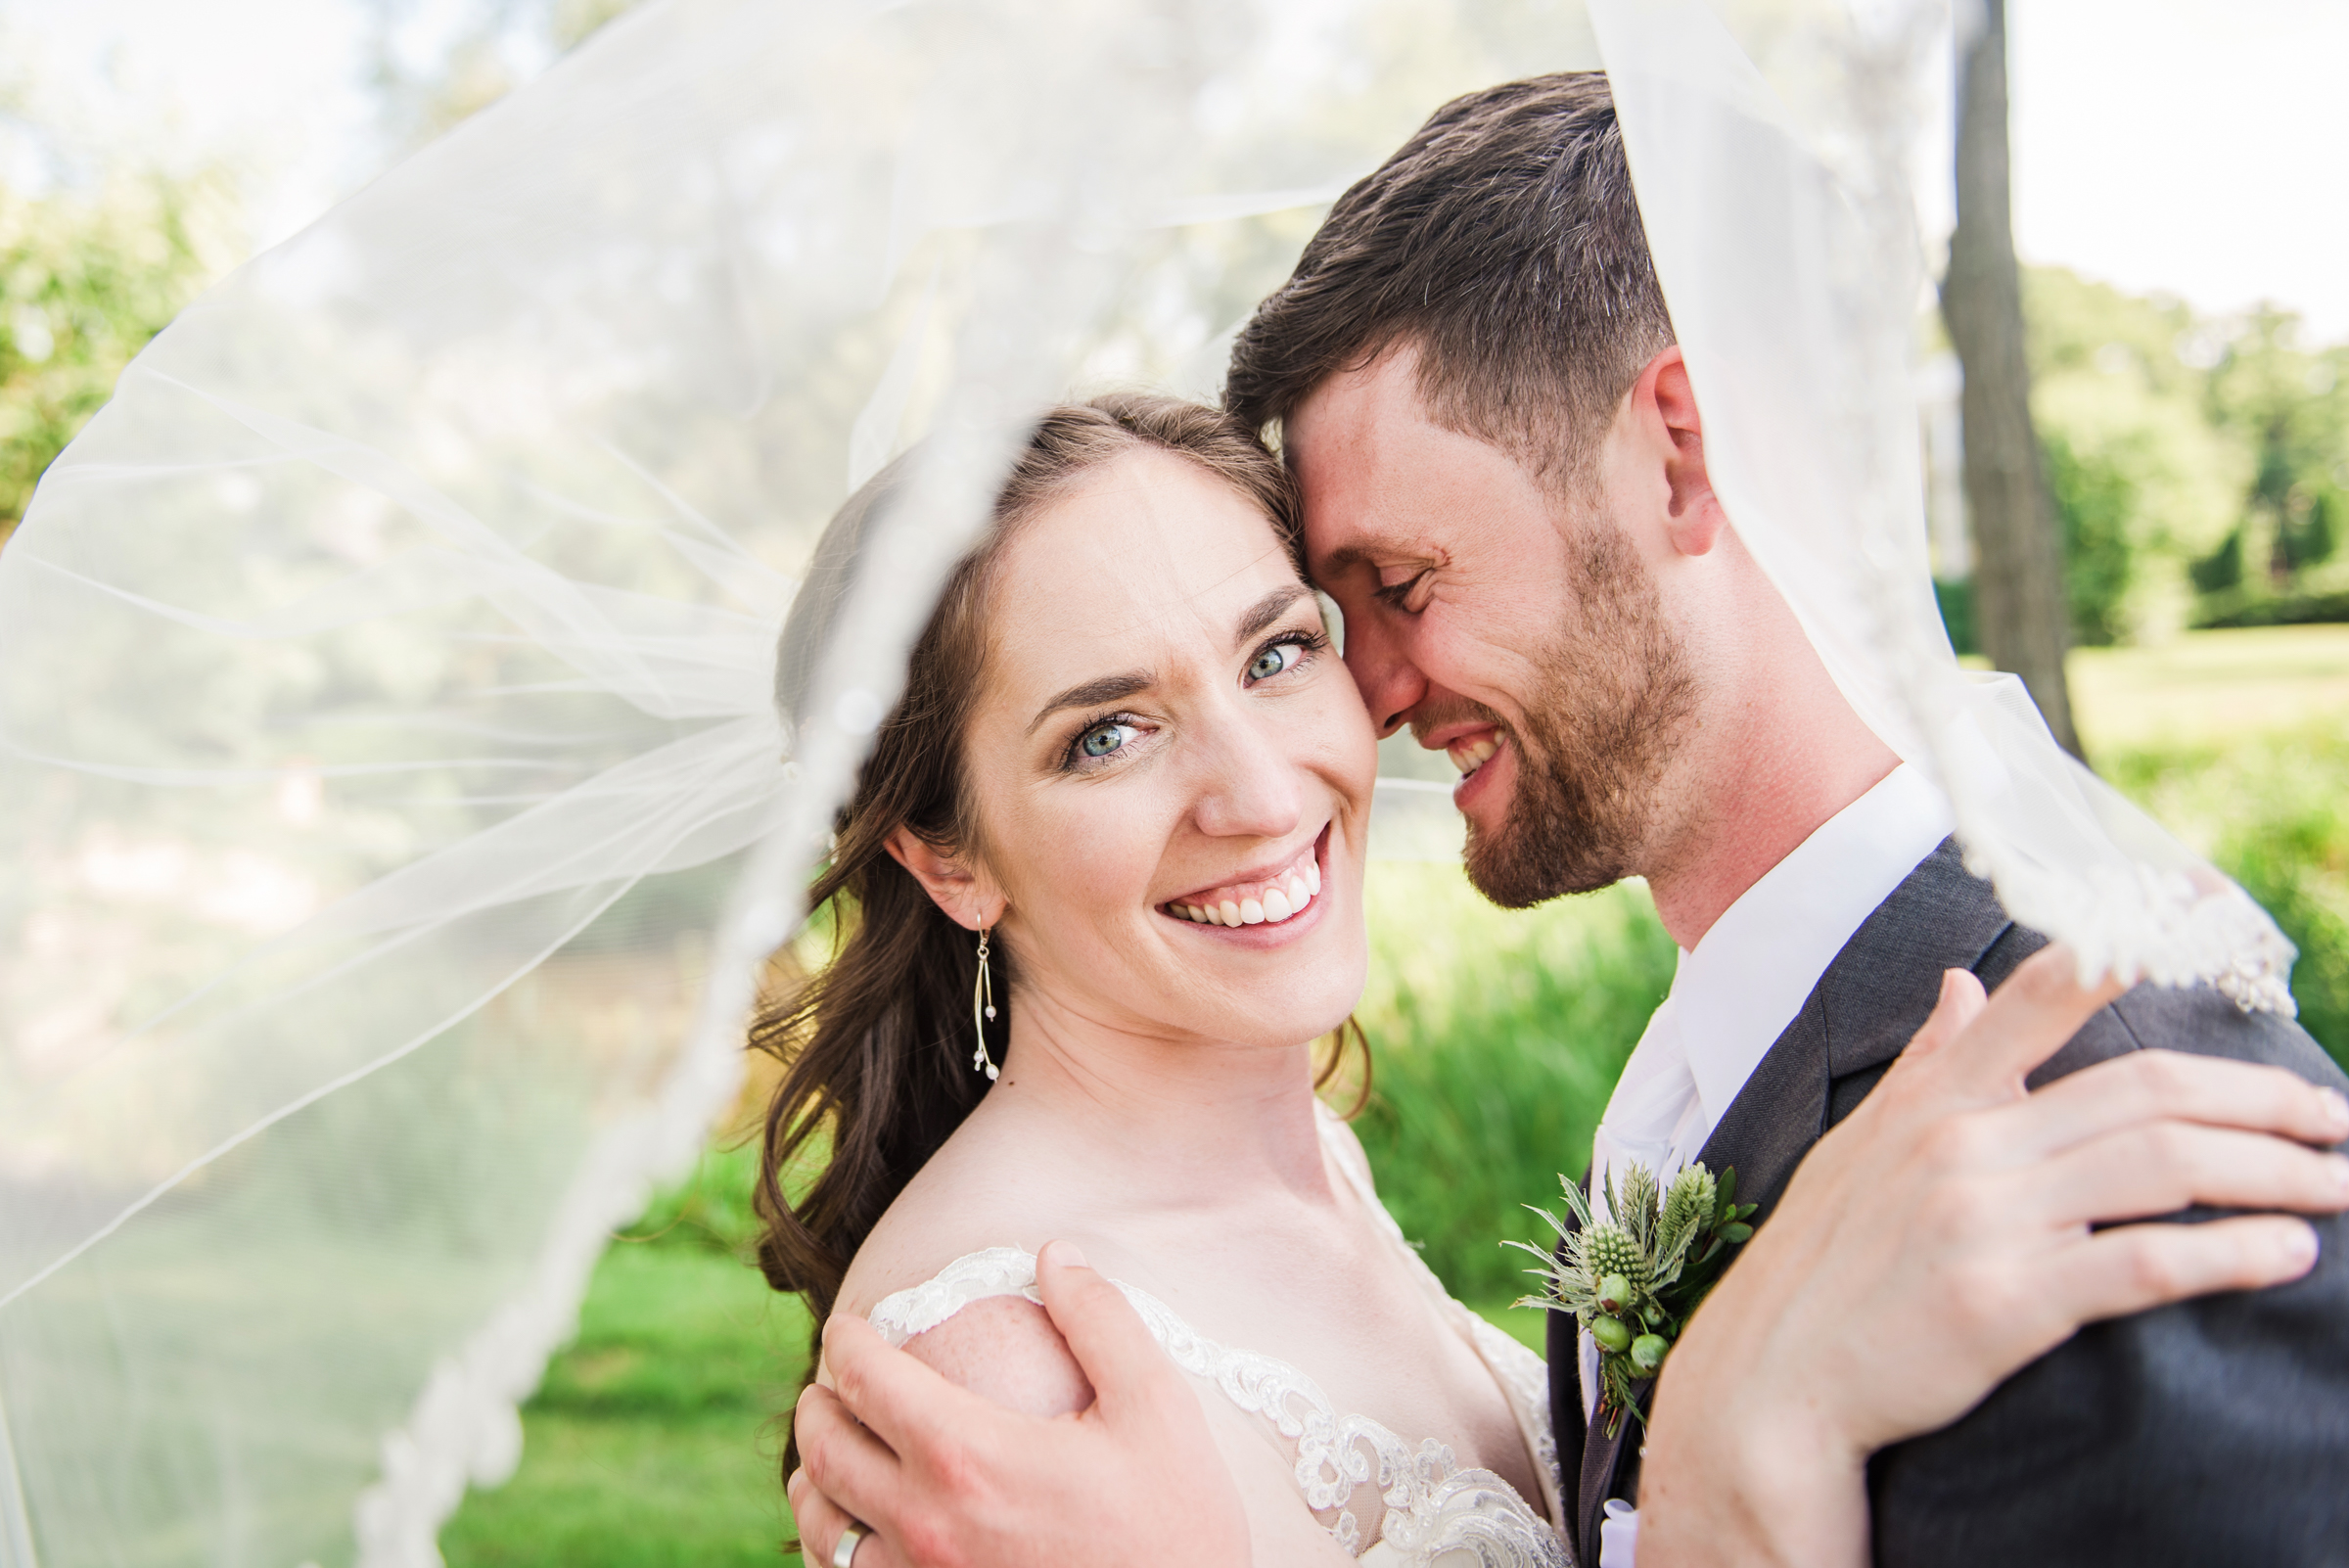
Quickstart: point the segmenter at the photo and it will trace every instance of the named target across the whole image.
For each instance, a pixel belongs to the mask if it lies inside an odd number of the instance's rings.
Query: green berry
[[[1620,1314],[1632,1300],[1632,1289],[1629,1279],[1621,1273],[1612,1273],[1601,1280],[1597,1293],[1597,1302],[1602,1311],[1610,1314]]]
[[[1645,1374],[1653,1375],[1663,1363],[1670,1347],[1668,1341],[1661,1335],[1650,1333],[1640,1335],[1630,1344],[1630,1356],[1634,1365]]]
[[[1629,1327],[1614,1316],[1602,1316],[1592,1321],[1591,1330],[1594,1341],[1604,1352],[1621,1353],[1631,1345],[1633,1336]]]

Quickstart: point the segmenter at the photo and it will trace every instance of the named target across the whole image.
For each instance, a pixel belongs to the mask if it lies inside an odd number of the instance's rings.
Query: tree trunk
[[[2079,756],[2064,672],[2064,658],[2070,639],[2061,544],[2031,413],[2019,276],[2011,230],[2004,0],[1980,0],[1983,26],[1959,61],[1956,167],[1958,219],[1940,303],[1962,370],[1963,482],[1975,540],[1975,597],[1979,643],[1992,665],[2021,676],[2059,744]]]

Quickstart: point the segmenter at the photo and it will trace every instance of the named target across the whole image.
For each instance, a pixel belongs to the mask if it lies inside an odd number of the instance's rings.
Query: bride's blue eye
[[[1302,656],[1304,646],[1299,642],[1283,642],[1267,648],[1257,656],[1247,671],[1251,680],[1264,680],[1276,675],[1293,667]]]
[[[1133,733],[1131,725],[1112,721],[1097,725],[1083,733],[1079,739],[1078,748],[1082,755],[1095,759],[1109,756],[1126,744]]]

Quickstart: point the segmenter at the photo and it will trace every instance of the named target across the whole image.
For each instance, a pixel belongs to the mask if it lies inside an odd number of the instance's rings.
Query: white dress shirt
[[[1672,989],[1654,1013],[1618,1082],[1594,1137],[1592,1197],[1631,1161],[1645,1164],[1663,1182],[1695,1158],[1763,1057],[1794,1019],[1832,960],[1871,913],[1953,829],[1951,807],[1936,786],[1904,763],[1818,829],[1728,906],[1693,948],[1681,950]],[[1633,1568],[1637,1514],[1627,1502],[1611,1500],[1601,1527],[1600,1568]],[[1580,1371],[1587,1421],[1596,1408],[1597,1352],[1587,1331],[1580,1338]]]

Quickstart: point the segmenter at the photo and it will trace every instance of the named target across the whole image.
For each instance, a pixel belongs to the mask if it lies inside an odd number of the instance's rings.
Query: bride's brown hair
[[[954,568],[908,659],[903,695],[881,726],[837,825],[831,857],[810,891],[810,909],[832,906],[835,952],[814,975],[769,993],[750,1029],[750,1043],[785,1067],[767,1107],[755,1206],[763,1227],[757,1258],[774,1289],[806,1295],[817,1326],[833,1310],[848,1264],[891,1202],[970,1112],[990,1085],[972,1067],[975,936],[947,916],[885,847],[900,825],[942,850],[969,853],[981,848],[964,767],[964,733],[989,653],[985,607],[1003,546],[1019,525],[1091,470],[1136,449],[1169,452],[1226,482],[1262,510],[1294,556],[1301,530],[1298,495],[1287,472],[1255,436],[1216,409],[1169,397],[1126,393],[1054,408],[1043,417],[996,500],[986,535]],[[899,482],[895,464],[856,493],[828,526],[785,624],[778,655],[777,701],[787,718],[800,716],[811,665],[863,560],[862,538]],[[991,957],[1000,1017],[989,1027],[990,1051],[1001,1060],[1019,989],[1010,953],[998,943]],[[1331,1049],[1316,1085],[1335,1078],[1346,1052]],[[796,1197],[791,1189],[821,1161],[821,1170]],[[786,1447],[785,1475],[796,1465],[796,1442]]]

